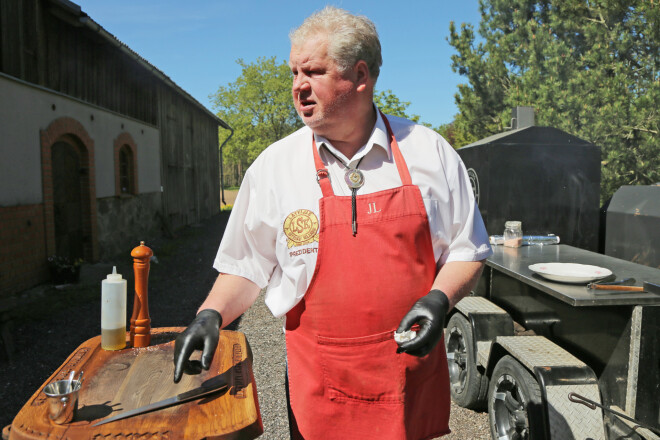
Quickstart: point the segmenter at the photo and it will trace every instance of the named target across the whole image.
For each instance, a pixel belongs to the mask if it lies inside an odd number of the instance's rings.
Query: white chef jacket
[[[221,273],[237,275],[250,280],[262,288],[267,287],[265,302],[276,317],[283,316],[302,299],[313,276],[318,249],[319,200],[322,194],[316,175],[312,146],[312,130],[305,127],[266,148],[248,169],[236,199],[213,266]],[[412,183],[420,188],[429,221],[433,249],[437,265],[452,261],[478,261],[486,258],[492,253],[484,224],[476,205],[465,167],[455,150],[435,131],[402,118],[387,116],[411,175]],[[317,147],[329,173],[334,193],[339,196],[351,196],[351,191],[344,178],[346,168],[328,150],[350,167],[358,165],[364,176],[364,185],[357,192],[357,196],[401,186],[401,180],[390,149],[386,127],[379,112],[370,140],[349,160],[322,137],[316,136]],[[309,240],[301,240],[293,231],[292,222],[305,221]],[[360,217],[365,214],[357,212],[358,234]]]

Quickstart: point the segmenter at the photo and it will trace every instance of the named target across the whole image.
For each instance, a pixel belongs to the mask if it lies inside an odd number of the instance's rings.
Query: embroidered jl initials
[[[372,214],[377,213],[382,211],[378,209],[377,210],[375,202],[371,202],[373,203],[369,203],[369,212],[368,210],[367,214]]]

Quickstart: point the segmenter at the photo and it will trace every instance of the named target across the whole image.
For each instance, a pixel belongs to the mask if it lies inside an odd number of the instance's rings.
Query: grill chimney
[[[535,125],[534,107],[528,106],[517,106],[512,109],[512,129],[520,129],[530,127]]]

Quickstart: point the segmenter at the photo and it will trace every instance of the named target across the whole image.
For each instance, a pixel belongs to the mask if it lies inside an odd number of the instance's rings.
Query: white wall
[[[138,187],[139,193],[159,192],[161,188],[160,163],[160,133],[156,127],[114,113],[52,91],[33,86],[0,73],[0,206],[8,206],[43,203],[42,187],[40,130],[47,129],[51,122],[61,117],[70,117],[81,123],[94,142],[96,189],[97,198],[115,196],[114,155],[114,140],[123,132],[129,132],[137,146]]]

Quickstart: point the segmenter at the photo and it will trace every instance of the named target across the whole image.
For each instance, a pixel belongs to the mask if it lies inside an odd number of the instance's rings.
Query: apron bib
[[[413,185],[405,162],[387,120],[383,114],[393,155],[403,186],[357,197],[357,236],[352,234],[352,209],[350,196],[335,196],[314,140],[313,145],[315,163],[323,195],[319,202],[320,223],[319,248],[314,275],[302,301],[286,315],[286,337],[290,404],[293,415],[293,438],[310,440],[329,439],[429,439],[447,434],[450,404],[447,360],[442,339],[430,354],[422,358],[396,353],[397,346],[393,334],[401,320],[417,300],[429,292],[436,275],[436,269],[427,216],[419,188]]]

